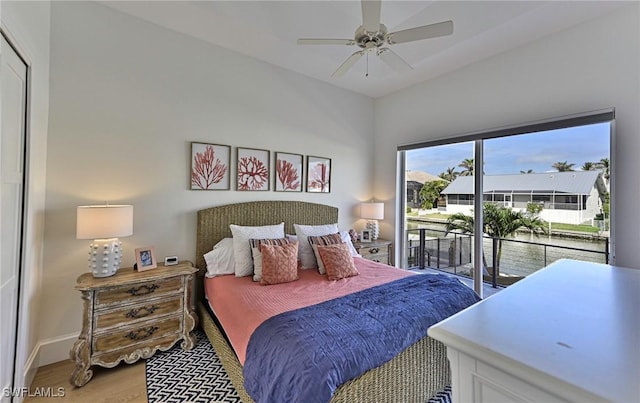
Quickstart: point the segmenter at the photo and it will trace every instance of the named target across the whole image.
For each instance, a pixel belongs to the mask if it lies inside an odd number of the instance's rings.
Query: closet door
[[[21,262],[24,190],[24,173],[26,122],[27,82],[27,67],[1,34],[0,50],[0,204],[0,350],[2,354],[0,361],[0,388],[12,388],[14,375],[18,306],[18,296]],[[2,393],[2,403],[11,399]]]

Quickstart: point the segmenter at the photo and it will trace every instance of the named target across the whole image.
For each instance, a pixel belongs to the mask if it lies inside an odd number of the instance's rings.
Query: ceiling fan
[[[366,54],[374,52],[384,62],[397,72],[409,71],[413,69],[407,62],[389,48],[390,45],[432,38],[453,34],[453,21],[447,21],[431,24],[394,32],[388,32],[386,26],[380,22],[381,8],[381,0],[361,0],[363,23],[355,32],[354,39],[335,39],[301,38],[296,42],[300,45],[346,45],[351,46],[356,45],[361,48],[346,59],[331,76],[338,77],[343,75],[352,67]]]

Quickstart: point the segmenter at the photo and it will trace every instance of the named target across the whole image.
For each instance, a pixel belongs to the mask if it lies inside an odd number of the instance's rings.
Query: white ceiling
[[[625,2],[597,1],[413,1],[382,0],[381,21],[391,32],[453,19],[455,32],[450,36],[394,45],[392,49],[413,66],[414,70],[407,73],[396,73],[375,56],[369,56],[368,70],[370,74],[366,77],[367,60],[364,56],[344,77],[332,78],[331,74],[358,47],[340,45],[304,46],[295,44],[298,37],[352,39],[356,28],[363,23],[360,1],[101,1],[101,4],[159,25],[340,87],[376,98],[446,73],[487,57],[518,47],[542,37],[607,13],[621,6]]]

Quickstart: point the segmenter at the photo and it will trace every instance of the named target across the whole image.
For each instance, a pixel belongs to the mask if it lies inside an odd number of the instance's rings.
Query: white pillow
[[[350,236],[348,231],[340,231],[340,234],[342,242],[347,244],[347,245],[352,257],[361,257],[361,256],[357,251],[353,244]]]
[[[214,277],[220,275],[231,274],[235,274],[235,262],[234,257],[233,242],[232,238],[225,238],[214,246],[213,250],[204,255],[207,266],[207,270],[206,277]]]
[[[235,273],[236,277],[248,276],[253,274],[253,264],[251,252],[251,248],[249,242],[250,239],[266,239],[285,238],[284,227],[284,222],[276,225],[260,226],[246,226],[230,225],[230,229],[233,235],[233,244],[235,264]]]
[[[319,236],[337,233],[338,231],[338,226],[336,222],[335,224],[319,225],[304,225],[294,224],[295,231],[299,242],[299,246],[298,250],[302,266],[302,269],[314,269],[318,268],[316,258],[312,248],[307,239],[308,236]]]

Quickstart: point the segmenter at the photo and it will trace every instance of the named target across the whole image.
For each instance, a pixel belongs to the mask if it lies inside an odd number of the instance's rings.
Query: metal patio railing
[[[538,270],[559,259],[568,257],[598,263],[609,264],[609,242],[605,243],[605,251],[512,239],[500,239],[484,236],[484,254],[483,263],[485,267],[485,279],[495,287],[502,281],[506,283],[518,280]],[[421,228],[407,230],[407,254],[409,268],[417,269],[431,268],[469,277],[472,260],[473,242],[473,235],[454,232],[447,233],[443,230]],[[497,261],[497,243],[502,240],[502,255],[500,259],[500,272],[510,274],[511,279],[496,276],[495,270]],[[527,267],[527,270],[517,268]]]

